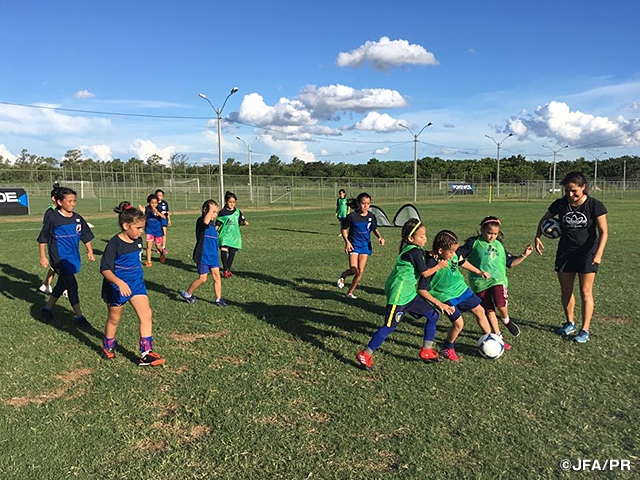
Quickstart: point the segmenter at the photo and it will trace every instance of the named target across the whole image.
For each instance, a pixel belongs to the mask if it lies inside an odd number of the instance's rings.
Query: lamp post
[[[543,145],[544,148],[547,148],[553,152],[553,169],[552,188],[552,192],[555,192],[556,180],[556,157],[557,153],[563,149],[570,147],[568,146],[570,145],[565,145],[555,150],[554,150],[550,147],[546,145]]]
[[[402,124],[398,124],[402,127],[408,130],[414,137],[414,180],[413,201],[416,202],[417,200],[417,146],[418,138],[424,129],[434,124],[429,122],[416,134],[410,129],[406,126]]]
[[[238,91],[238,87],[233,87],[223,103],[221,108],[217,109],[214,106],[204,93],[199,93],[199,97],[207,101],[212,108],[216,112],[217,118],[217,131],[218,143],[219,165],[219,200],[222,201],[225,191],[224,192],[223,169],[222,149],[221,140],[221,130],[222,112],[224,108],[229,97],[234,94]]]
[[[247,144],[239,135],[235,137],[242,142],[247,148],[248,152],[248,165],[249,185],[249,198],[251,203],[253,203],[253,195],[252,182],[251,159],[251,146],[259,137],[259,135],[252,140],[250,144]]]
[[[496,181],[496,197],[500,197],[500,148],[503,142],[508,138],[514,135],[513,133],[510,133],[498,143],[492,136],[486,135],[484,136],[490,139],[496,144],[497,148],[497,154],[496,158],[497,162]]]
[[[597,187],[597,183],[598,163],[599,159],[602,155],[606,155],[608,153],[606,152],[602,152],[601,154],[597,155],[593,152],[589,151],[586,151],[590,154],[595,158],[594,179],[594,191]]]

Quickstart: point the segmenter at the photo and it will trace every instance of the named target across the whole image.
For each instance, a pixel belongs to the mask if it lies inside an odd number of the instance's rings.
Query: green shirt
[[[469,281],[471,289],[474,293],[481,292],[497,285],[509,286],[506,273],[507,261],[507,255],[503,245],[500,241],[487,242],[482,237],[478,237],[474,242],[467,259],[481,271],[489,272],[491,276],[488,280],[482,277],[469,271]]]
[[[348,200],[345,196],[345,198],[337,198],[336,207],[336,214],[337,218],[344,218],[347,216],[348,208]]]
[[[229,247],[240,249],[242,248],[242,240],[240,230],[240,219],[242,215],[239,209],[235,208],[233,212],[230,212],[226,209],[221,210],[216,222],[219,226],[218,231],[219,245]]]
[[[461,296],[468,288],[464,277],[458,268],[459,262],[459,257],[455,253],[451,259],[450,259],[446,268],[442,268],[435,273],[431,279],[430,283],[429,292],[439,301],[444,302]]]
[[[392,271],[386,281],[385,286],[385,291],[387,299],[387,304],[394,305],[405,305],[412,301],[417,295],[417,285],[419,274],[415,269],[413,264],[403,259],[402,255],[410,250],[414,248],[421,248],[415,245],[410,244],[405,246],[397,257]]]

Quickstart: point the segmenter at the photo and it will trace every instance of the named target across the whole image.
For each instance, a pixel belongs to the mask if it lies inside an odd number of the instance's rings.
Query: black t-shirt
[[[597,250],[597,218],[608,213],[606,208],[603,203],[596,199],[591,197],[587,197],[586,201],[576,207],[571,206],[567,197],[563,197],[555,201],[550,205],[548,210],[559,218],[562,226],[562,233],[558,247],[558,252],[567,253],[585,253]]]

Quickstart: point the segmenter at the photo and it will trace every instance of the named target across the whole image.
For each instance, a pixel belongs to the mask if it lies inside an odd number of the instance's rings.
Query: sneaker
[[[577,330],[574,323],[569,322],[565,322],[561,327],[556,330],[556,333],[561,336],[566,337]]]
[[[38,289],[40,292],[50,294],[52,291],[52,287],[49,285],[45,285],[43,282]]]
[[[510,320],[505,326],[510,333],[512,335],[516,337],[520,335],[520,330],[513,320]]]
[[[356,358],[362,368],[366,370],[371,370],[372,366],[372,359],[371,355],[364,350],[357,354]]]
[[[188,291],[184,291],[180,293],[180,295],[187,303],[192,304],[196,302],[196,298],[194,295],[190,295],[186,292]]]
[[[152,262],[151,261],[147,261],[145,264],[145,267],[150,267],[152,266]]]
[[[503,340],[504,350],[507,351],[512,349],[512,345]]]
[[[53,315],[52,310],[45,307],[43,307],[40,313],[42,319],[47,322],[50,322],[54,320],[54,316]]]
[[[151,351],[147,351],[142,353],[139,362],[138,366],[157,366],[161,365],[165,363],[165,359],[155,352]]]
[[[353,293],[347,293],[346,296],[346,298],[353,299],[357,299],[357,295],[356,297]]]
[[[432,348],[427,349],[425,348],[421,348],[420,353],[420,358],[423,360],[431,362],[439,362],[440,360],[438,353]]]
[[[231,277],[231,272],[228,270],[224,270],[222,273],[222,277],[227,279]]]
[[[345,285],[345,283],[344,278],[340,277],[339,277],[337,281],[337,286],[339,289],[343,289]]]
[[[68,292],[69,291],[65,290],[62,292],[62,296],[68,298]]]
[[[589,332],[582,329],[581,328],[577,335],[573,336],[573,341],[579,343],[585,343],[588,341],[589,337]]]
[[[215,305],[221,307],[226,307],[230,305],[223,299],[221,298],[216,300],[215,301]]]
[[[76,325],[79,328],[90,328],[91,326],[90,322],[88,321],[84,315],[80,315],[80,316],[75,317]]]
[[[106,360],[111,360],[115,359],[115,349],[111,348],[107,349],[108,348],[103,348],[102,351],[102,358]]]
[[[454,348],[442,348],[439,353],[444,358],[452,361],[457,362],[460,360],[456,353]]]
[[[232,277],[236,275],[231,271],[229,270],[227,271],[228,273],[228,277]]]
[[[162,253],[159,258],[159,262],[162,264],[165,264],[166,260],[166,257],[164,253]]]

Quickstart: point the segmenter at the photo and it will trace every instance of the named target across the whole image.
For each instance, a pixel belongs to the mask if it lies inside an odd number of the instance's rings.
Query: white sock
[[[510,323],[510,319],[508,315],[507,316],[502,318],[502,321],[504,325],[506,325]]]

